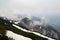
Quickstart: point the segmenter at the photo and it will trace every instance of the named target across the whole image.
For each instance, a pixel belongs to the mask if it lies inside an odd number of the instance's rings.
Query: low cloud
[[[60,13],[60,0],[6,0],[4,3],[4,0],[3,0],[0,6],[1,6],[0,9],[0,15],[7,15],[5,16],[11,15],[11,16],[15,14],[19,14],[32,15],[40,15],[44,16],[48,15],[52,13],[54,14],[55,13]]]

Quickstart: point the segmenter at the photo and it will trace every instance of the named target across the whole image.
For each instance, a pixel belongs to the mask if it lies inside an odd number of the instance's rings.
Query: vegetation
[[[36,34],[26,32],[16,28],[13,26],[12,27],[12,23],[11,23],[7,20],[5,20],[1,18],[0,19],[0,30],[1,32],[0,33],[3,35],[5,35],[1,37],[2,39],[3,40],[3,39],[9,40],[9,38],[5,36],[6,33],[5,34],[6,30],[9,30],[17,34],[19,34],[32,39],[33,40],[46,40],[48,39],[35,35]],[[5,23],[6,23],[6,24],[5,25]],[[8,39],[6,39],[6,38],[7,38]]]
[[[0,40],[15,40],[12,38],[10,38],[4,35],[5,36],[0,36]]]
[[[9,38],[4,34],[6,34],[6,30],[4,26],[2,25],[0,25],[0,40],[13,40],[13,38]]]

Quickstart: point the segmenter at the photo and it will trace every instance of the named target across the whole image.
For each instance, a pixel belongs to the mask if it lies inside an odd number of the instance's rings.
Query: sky
[[[44,16],[58,13],[59,15],[60,11],[60,0],[0,0],[0,15],[8,15],[19,14],[23,14],[36,15],[43,15]]]
[[[11,17],[15,19],[17,19],[16,15],[20,15],[19,14],[31,16],[31,15],[41,17],[46,17],[46,19],[48,19],[51,24],[55,24],[59,26],[56,26],[56,29],[60,30],[60,0],[0,0],[0,16],[7,16],[8,18]]]
[[[8,17],[13,17],[14,19],[15,15],[19,15],[19,14],[31,16],[32,15],[40,17],[40,16],[43,17],[50,18],[52,22],[54,22],[59,23],[60,25],[59,19],[60,21],[60,0],[0,0],[0,15],[3,16],[8,16],[6,17],[10,16]],[[55,19],[51,18],[54,17],[55,17]],[[57,19],[59,20],[56,20]],[[55,20],[56,21],[54,21],[54,20]]]

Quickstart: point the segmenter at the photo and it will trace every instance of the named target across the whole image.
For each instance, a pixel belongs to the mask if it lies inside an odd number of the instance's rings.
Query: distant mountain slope
[[[6,29],[4,30],[9,30],[17,34],[23,35],[23,36],[31,38],[33,40],[48,40],[48,39],[38,36],[32,33],[22,31],[22,30],[15,28],[17,27],[12,26],[12,23],[9,22],[9,20],[4,20],[4,18],[0,17],[0,27],[1,27],[4,26],[2,27]],[[1,26],[1,25],[2,25],[3,26]],[[3,35],[3,34],[2,33],[2,35]]]
[[[60,37],[59,32],[51,25],[50,24],[47,24],[45,25],[45,22],[44,22],[46,20],[42,19],[41,21],[43,21],[43,24],[42,25],[39,25],[40,23],[37,22],[40,22],[40,21],[36,21],[36,17],[34,18],[34,20],[30,21],[29,18],[27,18],[27,17],[23,18],[17,25],[21,27],[22,26],[23,28],[31,30],[32,31],[38,32],[42,34],[47,36],[58,40],[59,38]],[[31,25],[31,24],[33,24]],[[35,21],[34,20],[35,20]],[[34,25],[35,24],[35,25]]]

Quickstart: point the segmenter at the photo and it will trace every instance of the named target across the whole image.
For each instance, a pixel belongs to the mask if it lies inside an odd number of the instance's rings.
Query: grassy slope
[[[12,26],[11,22],[10,24],[8,20],[6,20],[0,19],[0,29],[2,29],[2,30],[0,30],[1,31],[5,34],[5,31],[4,30],[9,30],[17,34],[24,35],[22,36],[28,37],[34,40],[48,40],[45,38],[43,38],[32,33],[25,32],[21,30],[16,28],[13,26]],[[7,23],[7,25],[6,25],[3,23]],[[2,27],[3,28],[1,28],[1,27]]]

